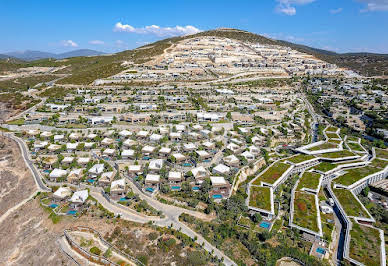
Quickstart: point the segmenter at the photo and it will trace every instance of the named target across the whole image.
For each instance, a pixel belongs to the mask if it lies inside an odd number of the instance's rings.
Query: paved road
[[[34,178],[36,184],[40,192],[41,191],[51,191],[51,189],[46,186],[43,182],[41,178],[41,175],[33,163],[29,158],[29,154],[28,149],[24,141],[10,133],[5,133],[4,135],[12,139],[17,142],[22,152],[22,156],[27,166],[30,170]]]

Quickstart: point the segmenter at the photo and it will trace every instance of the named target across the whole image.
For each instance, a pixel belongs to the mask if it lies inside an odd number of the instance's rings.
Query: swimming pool
[[[154,192],[154,189],[152,188],[146,188],[145,190],[149,192]]]
[[[121,197],[119,201],[126,201],[128,199],[126,197],[122,197],[122,199]]]
[[[78,212],[75,210],[71,210],[66,213],[69,215],[74,215]]]
[[[213,199],[222,199],[222,195],[216,194],[214,196],[213,194]]]
[[[88,179],[87,182],[92,183],[93,183],[97,180],[92,179]]]
[[[49,207],[54,208],[58,207],[58,205],[56,204],[52,204],[50,205],[49,206]]]
[[[212,161],[208,159],[205,159],[203,162],[207,163]]]
[[[321,254],[324,255],[325,255],[326,251],[325,249],[318,247],[316,250],[316,252]]]
[[[152,158],[148,156],[144,156],[143,159],[144,160],[150,160]]]
[[[259,226],[266,229],[270,228],[271,224],[271,223],[265,221],[261,221],[263,222],[260,222]]]
[[[183,165],[184,167],[188,167],[193,166],[189,163],[184,163]]]
[[[197,191],[200,189],[199,187],[195,186],[196,187],[192,187],[192,190]]]
[[[180,190],[180,186],[172,186],[171,189],[176,190]]]
[[[50,170],[45,170],[42,172],[46,173],[50,173]]]

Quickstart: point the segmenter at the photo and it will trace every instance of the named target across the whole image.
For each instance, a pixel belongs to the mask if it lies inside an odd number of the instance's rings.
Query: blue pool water
[[[326,252],[326,250],[322,248],[318,247],[316,250],[316,252],[322,254],[323,256]]]
[[[263,222],[260,222],[259,226],[263,228],[268,229],[270,227],[271,223],[265,221],[261,221]]]
[[[66,213],[69,215],[74,215],[78,212],[75,210],[71,210]]]
[[[211,162],[211,160],[207,159],[202,162],[208,163],[206,162]]]
[[[213,194],[213,199],[222,199],[222,195],[216,194],[214,196]]]
[[[193,166],[189,163],[184,163],[183,165],[184,167],[188,167]]]
[[[49,206],[49,207],[54,208],[58,207],[58,205],[56,204],[52,204],[50,205]]]
[[[145,190],[149,192],[154,192],[154,189],[152,188],[146,188]]]
[[[180,188],[180,186],[172,186],[171,188],[174,190],[179,190]]]
[[[87,182],[92,183],[93,183],[97,180],[92,179],[88,179]]]
[[[200,188],[196,186],[191,188],[193,189],[191,190],[195,190],[196,191],[200,189]]]
[[[50,173],[50,170],[45,170],[42,172],[46,173]]]
[[[143,160],[150,160],[151,158],[149,156],[145,156],[144,155]]]
[[[122,198],[121,197],[119,201],[126,201],[128,199],[125,197]]]

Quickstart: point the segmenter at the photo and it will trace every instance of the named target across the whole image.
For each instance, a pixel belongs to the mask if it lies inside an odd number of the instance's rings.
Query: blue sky
[[[339,52],[348,52],[365,51],[383,53],[388,53],[388,0],[233,0],[189,0],[129,1],[114,0],[106,1],[72,0],[62,1],[0,0],[0,32],[1,36],[0,53],[26,49],[53,52],[63,52],[77,49],[86,48],[109,52],[113,52],[132,48],[167,37],[222,27],[233,27],[284,40]]]

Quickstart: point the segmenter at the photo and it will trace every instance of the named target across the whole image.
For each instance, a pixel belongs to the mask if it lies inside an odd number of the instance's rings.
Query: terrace
[[[337,165],[335,164],[333,164],[329,162],[322,162],[317,165],[311,168],[314,170],[319,171],[325,173],[330,171],[337,167]]]
[[[338,145],[333,143],[329,143],[325,142],[327,143],[323,143],[319,145],[313,147],[307,150],[310,151],[317,151],[321,150],[334,149],[338,148]]]
[[[326,133],[326,135],[328,138],[335,139],[340,139],[340,136],[336,133]]]
[[[321,175],[317,173],[311,172],[304,172],[302,176],[299,181],[298,185],[297,190],[302,190],[300,189],[305,188],[313,190],[317,190],[319,187],[320,179]]]
[[[319,228],[317,220],[317,208],[316,204],[315,195],[298,191],[296,193],[295,191],[294,206],[293,223],[298,226],[308,229],[315,232],[319,232]]]
[[[351,142],[346,142],[346,143],[348,146],[352,151],[361,152],[365,152],[365,151],[359,143]]]
[[[260,209],[265,210],[271,211],[271,189],[268,187],[263,187],[251,186],[250,191],[249,206]]]
[[[337,132],[338,128],[333,126],[331,126],[327,128],[326,131],[327,132]]]
[[[381,265],[380,261],[381,253],[380,255],[381,244],[380,235],[378,230],[374,228],[367,226],[362,225],[352,220],[352,228],[350,232],[349,257],[362,263],[366,265]]]
[[[253,185],[261,185],[261,181],[270,184],[274,184],[288,169],[292,166],[281,162],[276,162],[261,174],[253,183]]]
[[[343,150],[341,151],[328,153],[320,155],[321,158],[330,159],[337,159],[350,157],[359,156],[347,150]]]
[[[347,216],[360,217],[369,219],[370,217],[359,201],[355,198],[354,194],[349,190],[345,189],[336,189],[334,188],[332,189],[335,195],[345,212]]]
[[[334,182],[345,186],[349,186],[358,181],[368,176],[377,172],[381,171],[381,169],[375,167],[367,166],[366,167],[362,167],[350,169],[343,175],[338,177]]]
[[[388,165],[388,161],[383,160],[376,158],[372,160],[369,166],[383,169]]]
[[[388,150],[386,149],[381,149],[375,148],[376,157],[388,160]]]
[[[295,156],[294,156],[287,159],[287,161],[288,161],[295,164],[302,163],[302,162],[310,160],[315,158],[315,156],[311,155],[300,154]]]

